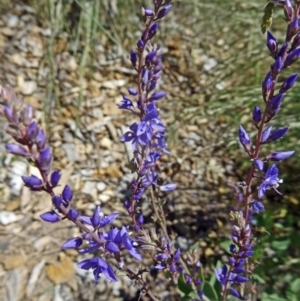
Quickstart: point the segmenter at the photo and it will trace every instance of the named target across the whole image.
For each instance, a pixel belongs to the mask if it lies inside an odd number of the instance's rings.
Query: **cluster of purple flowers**
[[[266,126],[279,112],[286,92],[293,87],[298,77],[298,74],[293,74],[287,77],[278,88],[277,86],[279,77],[283,70],[290,66],[300,58],[300,32],[299,23],[300,5],[299,1],[295,1],[293,6],[289,0],[278,1],[274,0],[274,5],[278,6],[283,8],[287,25],[287,29],[284,43],[280,47],[275,37],[268,30],[266,44],[274,61],[262,83],[262,94],[265,105],[263,111],[257,104],[254,108],[252,114],[253,124],[257,130],[257,134],[253,143],[252,140],[244,128],[240,125],[239,132],[239,140],[246,152],[253,162],[246,182],[243,188],[244,192],[244,211],[238,211],[232,214],[233,228],[232,239],[233,243],[230,247],[231,256],[229,262],[229,267],[225,265],[216,272],[217,277],[222,286],[223,300],[226,300],[226,295],[229,294],[241,299],[244,297],[234,287],[235,284],[240,284],[249,281],[250,270],[248,260],[254,254],[253,247],[254,243],[251,228],[251,217],[252,213],[259,213],[264,211],[264,206],[261,200],[265,195],[267,191],[273,189],[279,193],[277,189],[279,185],[282,181],[279,177],[279,170],[275,164],[269,165],[269,162],[277,162],[289,158],[295,151],[283,151],[273,152],[265,156],[260,155],[260,151],[263,145],[269,143],[274,142],[284,137],[288,130],[288,127],[273,129],[273,126]],[[252,185],[255,178],[258,182],[258,190]]]
[[[60,194],[55,194],[53,189],[59,185],[61,174],[59,170],[51,172],[52,166],[52,159],[51,149],[48,145],[46,136],[44,132],[33,119],[34,117],[34,111],[32,107],[28,105],[23,108],[23,102],[15,93],[11,87],[1,89],[2,103],[0,110],[0,114],[5,116],[8,122],[7,131],[15,140],[18,143],[10,143],[6,144],[6,149],[11,153],[25,158],[36,167],[40,174],[40,178],[34,175],[28,176],[22,176],[23,181],[26,186],[33,191],[43,191],[49,194],[52,198],[53,210],[44,213],[40,216],[45,222],[55,223],[67,218],[74,223],[81,229],[83,234],[79,237],[73,238],[63,244],[63,248],[68,249],[78,249],[78,253],[91,253],[97,250],[102,250],[102,256],[84,260],[77,265],[83,269],[92,269],[96,281],[101,273],[110,281],[117,281],[115,273],[113,269],[106,260],[107,257],[112,257],[119,263],[121,269],[124,265],[120,255],[121,251],[125,249],[134,257],[139,260],[142,260],[140,253],[136,250],[136,242],[130,237],[127,226],[119,230],[114,228],[106,232],[102,229],[109,225],[119,214],[115,213],[105,216],[99,207],[96,207],[93,216],[89,217],[80,215],[78,211],[71,207],[73,193],[68,185],[65,186]]]
[[[137,116],[139,120],[131,125],[126,133],[121,138],[121,142],[131,142],[133,149],[133,158],[131,162],[134,170],[137,174],[137,178],[131,182],[131,198],[123,204],[132,218],[135,225],[137,224],[135,213],[135,202],[139,201],[150,186],[156,187],[161,191],[171,191],[176,188],[176,184],[168,184],[161,186],[159,182],[159,176],[156,170],[155,165],[163,153],[169,153],[166,147],[165,136],[165,127],[161,121],[157,107],[157,102],[167,95],[167,91],[158,91],[154,92],[163,69],[161,50],[157,46],[153,46],[150,42],[158,30],[158,21],[166,16],[172,7],[171,0],[154,0],[154,9],[143,9],[143,13],[145,25],[145,29],[137,43],[137,47],[131,51],[130,57],[133,68],[137,71],[138,82],[137,83],[137,89],[133,88],[128,89],[129,96],[123,95],[123,101],[117,106],[121,109],[128,110]]]

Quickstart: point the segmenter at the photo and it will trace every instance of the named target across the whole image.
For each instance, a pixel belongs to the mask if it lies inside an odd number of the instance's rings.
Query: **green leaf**
[[[264,35],[268,29],[269,28],[271,27],[272,23],[273,14],[275,5],[272,1],[269,1],[264,10],[264,14],[261,21],[261,31]]]
[[[223,248],[227,253],[231,254],[229,250],[229,248],[232,243],[232,242],[231,240],[228,240],[224,241],[219,244],[221,248]]]
[[[218,295],[213,286],[208,282],[204,282],[202,290],[205,296],[211,300],[212,301],[217,301],[219,300]]]
[[[183,297],[185,295],[189,296],[188,295],[193,291],[191,285],[187,284],[184,279],[183,275],[181,274],[178,279],[178,289],[183,293]]]
[[[290,239],[285,239],[287,240],[282,240],[272,241],[271,245],[274,249],[279,251],[283,251],[287,250],[287,249],[289,246],[291,242]]]
[[[290,285],[289,288],[293,293],[300,293],[300,278],[296,278]]]

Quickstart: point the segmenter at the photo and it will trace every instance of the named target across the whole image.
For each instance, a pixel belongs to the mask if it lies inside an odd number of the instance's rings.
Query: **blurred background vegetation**
[[[183,28],[189,28],[196,36],[185,40],[189,47],[202,49],[204,53],[213,54],[219,66],[211,73],[206,89],[193,93],[189,99],[177,99],[187,103],[184,112],[198,115],[211,114],[225,123],[224,134],[228,140],[228,152],[235,157],[237,168],[242,178],[250,163],[241,152],[236,155],[238,146],[236,140],[237,126],[242,123],[249,131],[253,130],[250,119],[251,111],[255,103],[262,104],[260,84],[272,61],[264,44],[264,37],[260,30],[260,21],[266,1],[262,0],[247,1],[243,0],[174,0],[174,9],[171,15],[178,27],[163,25],[165,34],[171,34]],[[292,159],[282,164],[282,177],[286,180],[283,189],[284,197],[273,196],[266,208],[266,212],[256,221],[257,232],[259,237],[257,244],[257,257],[260,263],[253,276],[262,292],[261,301],[300,300],[300,248],[299,193],[300,161],[299,157],[300,133],[300,83],[286,96],[281,113],[276,120],[276,126],[290,125],[289,135],[275,145],[277,150],[297,150]],[[49,93],[57,95],[57,81],[55,77],[55,61],[53,45],[56,38],[67,33],[72,45],[68,50],[80,58],[80,69],[78,81],[81,82],[86,73],[92,72],[92,61],[96,59],[94,49],[102,42],[127,60],[127,54],[136,40],[137,30],[141,26],[140,7],[146,5],[147,1],[137,0],[28,0],[24,2],[36,10],[40,22],[52,28],[46,57],[52,69],[52,75],[47,88]],[[272,29],[274,34],[282,41],[285,25],[280,11],[276,11]],[[12,2],[18,3],[18,1],[0,0],[1,11],[6,11]],[[299,69],[299,64],[295,64],[294,70],[287,70],[281,79]],[[205,95],[206,101],[200,107],[196,100]],[[82,95],[78,98],[78,109],[79,111],[83,100]],[[228,47],[225,52],[222,46],[225,40]],[[60,106],[59,99],[56,95],[56,107]],[[225,88],[219,86],[222,82],[226,83]],[[50,104],[45,103],[45,111]]]

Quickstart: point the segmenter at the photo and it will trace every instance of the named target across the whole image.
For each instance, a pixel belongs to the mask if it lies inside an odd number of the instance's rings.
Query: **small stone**
[[[18,16],[14,15],[9,15],[7,20],[6,25],[7,26],[11,28],[16,27],[18,25],[19,21],[19,20]]]
[[[34,93],[32,92],[35,92],[37,88],[37,83],[34,81],[25,81],[22,88],[21,93],[24,95],[30,95]]]
[[[75,57],[71,56],[68,61],[67,64],[67,70],[70,71],[76,71],[76,70],[78,67],[78,65],[76,61]]]
[[[105,190],[107,186],[104,182],[98,182],[96,186],[98,191],[101,192]]]
[[[46,272],[48,277],[53,283],[58,284],[66,282],[74,275],[74,264],[72,260],[68,257],[67,256],[63,256],[58,264],[52,264],[47,267]]]
[[[4,261],[3,259],[3,264],[5,269],[8,270],[14,269],[19,267],[23,264],[23,260],[22,256],[18,255],[11,255],[13,256],[6,257]]]
[[[100,194],[98,198],[100,201],[104,203],[108,201],[111,197],[110,195],[104,194]]]
[[[100,147],[104,148],[105,149],[111,149],[112,143],[112,142],[109,138],[105,137],[101,139],[100,143]]]
[[[0,224],[5,225],[7,225],[15,222],[19,220],[19,216],[17,216],[14,212],[6,211],[0,211]]]
[[[122,112],[117,106],[115,103],[106,103],[104,104],[103,105],[103,111],[104,115],[110,116],[113,115],[118,115],[122,114]]]

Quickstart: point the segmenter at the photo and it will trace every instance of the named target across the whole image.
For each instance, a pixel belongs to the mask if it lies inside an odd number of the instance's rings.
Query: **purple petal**
[[[106,250],[112,253],[119,253],[120,251],[120,250],[116,244],[114,242],[110,241],[108,242],[107,242],[105,246]]]
[[[67,185],[66,185],[63,190],[62,192],[62,196],[65,201],[67,202],[71,202],[72,198],[73,198],[73,194],[69,186]]]
[[[177,184],[171,183],[163,186],[160,186],[160,191],[167,192],[169,192],[175,190],[177,186]]]
[[[30,153],[27,151],[28,150],[20,145],[12,143],[7,143],[5,146],[8,152],[12,153],[12,154],[21,156],[26,157],[30,156]]]
[[[54,211],[49,211],[51,212],[42,213],[44,214],[40,215],[40,218],[47,222],[53,223],[58,222],[61,220],[59,215]]]
[[[82,238],[78,237],[70,239],[69,240],[65,242],[62,246],[63,249],[75,249],[81,246],[83,242]]]
[[[267,160],[274,161],[281,161],[288,158],[294,154],[294,151],[285,151],[283,152],[274,152],[267,156]]]

